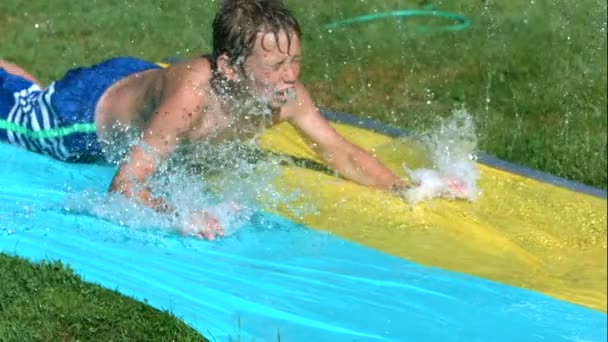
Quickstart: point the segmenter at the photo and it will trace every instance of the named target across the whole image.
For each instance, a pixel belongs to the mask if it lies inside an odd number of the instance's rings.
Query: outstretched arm
[[[289,120],[292,124],[310,143],[313,149],[335,170],[342,176],[363,185],[390,191],[402,190],[407,184],[382,163],[368,152],[345,139],[331,126],[314,105],[307,90],[298,82],[296,86],[296,99],[287,104],[284,109],[285,116],[282,118]]]
[[[119,193],[129,198],[135,199],[158,212],[171,214],[176,213],[176,209],[171,207],[163,198],[153,196],[147,182],[156,171],[160,163],[165,160],[174,150],[179,140],[186,136],[192,129],[200,124],[205,114],[203,109],[208,99],[204,96],[204,85],[207,84],[208,69],[197,65],[184,64],[169,69],[166,77],[164,90],[158,105],[152,117],[144,130],[139,144],[131,148],[129,156],[119,167],[112,181],[109,191]],[[180,218],[181,225],[178,229],[184,234],[189,234],[213,240],[216,235],[220,236],[224,234],[223,229],[216,218],[204,211],[195,211],[186,218]]]
[[[159,212],[167,212],[171,210],[161,198],[153,198],[147,183],[149,179],[156,171],[160,163],[166,159],[174,150],[179,139],[183,138],[201,116],[201,109],[205,101],[198,86],[199,82],[192,79],[197,73],[180,66],[178,66],[166,71],[165,86],[158,105],[149,121],[143,130],[140,142],[130,149],[128,157],[119,167],[110,186],[110,191],[120,193],[129,198],[135,199]]]

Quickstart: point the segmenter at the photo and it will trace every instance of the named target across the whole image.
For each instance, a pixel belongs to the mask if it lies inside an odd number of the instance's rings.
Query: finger
[[[461,192],[465,190],[465,186],[463,182],[459,180],[457,180],[451,179],[453,180],[448,180],[448,186],[452,191]]]
[[[206,240],[213,241],[215,237],[214,236],[213,232],[209,229],[207,229],[202,232],[203,239],[204,237]]]
[[[467,190],[462,186],[456,186],[450,189],[453,196],[454,196],[458,198],[463,198],[467,197]]]
[[[207,213],[206,212],[204,216],[205,228],[205,232],[211,235],[212,236],[216,235],[219,236],[224,236],[224,231],[218,220],[213,216],[212,216]]]
[[[213,217],[210,217],[210,219],[208,223],[208,226],[211,230],[213,232],[219,236],[223,236],[224,234],[224,232],[223,227],[222,227],[217,219]]]

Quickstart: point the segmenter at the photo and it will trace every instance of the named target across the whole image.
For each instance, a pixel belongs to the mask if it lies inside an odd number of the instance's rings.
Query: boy
[[[164,69],[153,63],[127,57],[114,58],[90,67],[70,70],[63,78],[42,89],[40,83],[18,66],[0,60],[0,139],[66,161],[122,160],[108,190],[139,201],[157,211],[171,213],[171,209],[162,198],[153,196],[146,184],[161,161],[166,159],[183,140],[198,140],[221,143],[229,140],[246,138],[266,127],[285,121],[289,122],[308,140],[315,151],[342,176],[363,185],[391,191],[402,189],[406,185],[395,174],[367,152],[347,141],[332,128],[315,107],[306,89],[299,81],[301,55],[299,23],[279,0],[234,0],[223,2],[213,22],[213,50],[211,55],[187,60]],[[204,212],[191,217],[191,222],[186,229],[210,239],[223,232],[216,220]],[[138,144],[131,144],[134,133]]]

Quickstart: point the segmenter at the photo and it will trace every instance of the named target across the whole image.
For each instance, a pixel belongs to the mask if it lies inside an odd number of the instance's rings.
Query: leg
[[[46,101],[39,101],[42,91],[29,74],[19,67],[0,59],[0,142],[7,142],[35,152],[44,152],[49,150],[47,139],[41,139],[36,136],[45,129],[54,129],[55,119],[49,116],[53,111],[42,107]]]
[[[14,75],[22,77],[36,84],[41,88],[43,88],[42,84],[30,74],[20,67],[14,64],[2,59],[0,59],[0,68],[2,68],[7,72]]]

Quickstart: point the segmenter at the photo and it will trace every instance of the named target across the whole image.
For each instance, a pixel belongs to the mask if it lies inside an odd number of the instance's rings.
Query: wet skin
[[[129,140],[120,138],[122,132],[132,130],[141,131],[141,143],[129,148],[113,179],[109,190],[136,199],[159,211],[173,211],[162,198],[154,197],[145,185],[148,178],[154,174],[159,163],[170,155],[181,141],[196,140],[215,142],[247,138],[269,126],[285,121],[290,122],[320,156],[343,177],[367,186],[388,190],[393,189],[395,184],[404,184],[395,174],[367,152],[349,142],[337,133],[322,116],[313,103],[308,92],[299,80],[301,57],[301,47],[297,36],[281,31],[278,35],[259,33],[253,51],[244,61],[244,73],[224,54],[217,59],[217,69],[226,79],[239,84],[249,97],[266,99],[266,108],[270,114],[267,121],[260,115],[232,115],[233,105],[217,94],[212,84],[212,70],[209,60],[202,58],[191,59],[164,69],[154,69],[135,74],[114,84],[100,99],[96,114],[96,123],[100,140],[104,145],[123,144]],[[208,238],[223,232],[215,218],[200,213],[193,216],[183,230]]]

